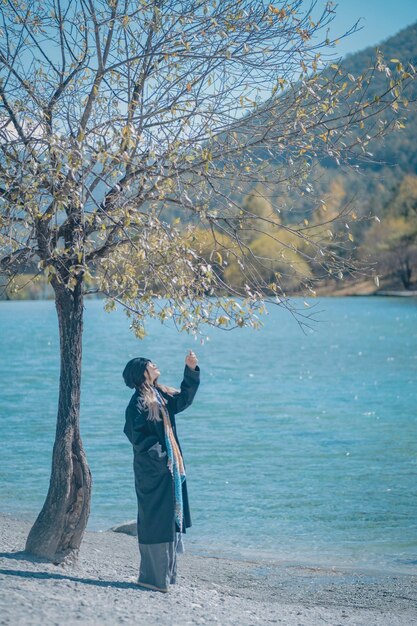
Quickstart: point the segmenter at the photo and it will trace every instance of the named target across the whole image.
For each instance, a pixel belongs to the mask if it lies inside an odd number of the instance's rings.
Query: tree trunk
[[[83,321],[83,306],[82,281],[78,282],[74,289],[70,290],[53,279],[52,283],[55,293],[55,301],[59,324],[61,361],[60,366],[59,400],[55,441],[53,450],[51,475],[48,493],[42,509],[29,533],[26,544],[26,551],[46,558],[54,562],[74,562],[77,558],[84,531],[89,517],[92,479],[83,448],[79,428],[80,395]]]
[[[409,290],[411,287],[411,283],[412,267],[411,265],[409,256],[407,256],[403,259],[402,263],[401,272],[401,279],[405,288],[405,289]]]

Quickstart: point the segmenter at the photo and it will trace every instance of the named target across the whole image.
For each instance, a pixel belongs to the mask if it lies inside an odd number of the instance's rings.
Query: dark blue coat
[[[133,462],[138,509],[138,539],[140,543],[149,544],[174,541],[175,532],[180,530],[175,523],[175,499],[173,478],[167,465],[167,454],[161,457],[148,449],[159,441],[163,452],[166,452],[165,434],[163,420],[156,422],[147,419],[148,410],[143,407],[139,393],[135,391],[126,409],[125,415],[126,419],[124,432],[133,446],[134,456]],[[162,393],[167,402],[167,407],[175,438],[182,453],[176,430],[175,415],[190,406],[200,383],[200,367],[193,370],[186,365],[180,392],[172,396]],[[182,532],[192,525],[189,506],[186,479],[182,484],[183,505],[184,511]]]

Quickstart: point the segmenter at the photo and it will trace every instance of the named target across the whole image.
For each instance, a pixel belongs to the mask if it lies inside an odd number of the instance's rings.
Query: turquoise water
[[[304,334],[288,311],[272,307],[262,330],[241,329],[230,332],[210,329],[203,343],[152,320],[148,325],[149,336],[141,342],[135,339],[122,310],[106,314],[99,300],[86,302],[81,422],[82,435],[94,482],[89,530],[101,530],[136,516],[131,447],[123,433],[124,411],[131,394],[120,376],[125,364],[132,356],[143,355],[155,360],[161,368],[161,382],[179,386],[186,352],[191,347],[198,355],[202,373],[200,387],[193,406],[176,418],[185,460],[193,524],[184,540],[196,551],[239,557],[276,558],[297,562],[340,565],[365,565],[417,572],[417,300],[412,298],[309,298],[317,308],[315,327]],[[48,489],[52,447],[55,430],[59,370],[58,333],[54,303],[50,301],[0,302],[0,407],[1,453],[0,510],[33,520],[41,508]]]

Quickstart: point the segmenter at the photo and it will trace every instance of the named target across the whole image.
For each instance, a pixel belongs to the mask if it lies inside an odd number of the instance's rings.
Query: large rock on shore
[[[114,526],[109,529],[111,531],[115,532],[122,533],[133,536],[137,536],[137,524],[136,520],[132,520],[132,521],[125,522],[119,525]]]

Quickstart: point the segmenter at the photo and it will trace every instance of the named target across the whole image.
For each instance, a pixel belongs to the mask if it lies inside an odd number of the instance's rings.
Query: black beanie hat
[[[123,372],[123,376],[125,383],[129,388],[133,388],[140,384],[144,375],[144,373],[148,363],[151,362],[150,359],[139,357],[130,360],[125,367]]]

